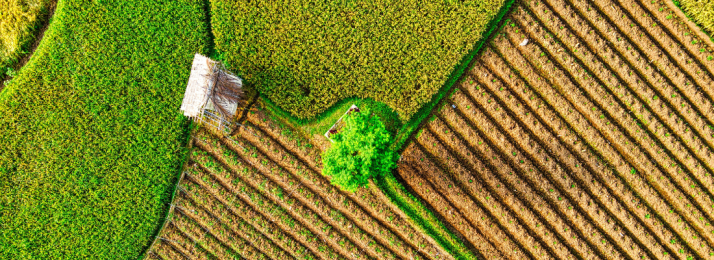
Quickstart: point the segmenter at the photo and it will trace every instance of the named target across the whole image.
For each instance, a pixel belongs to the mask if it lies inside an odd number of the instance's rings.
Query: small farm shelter
[[[196,53],[192,65],[191,72],[181,107],[183,114],[197,122],[206,124],[212,126],[221,131],[230,132],[237,108],[243,102],[245,95],[243,89],[243,84],[240,78],[226,70],[223,64]]]

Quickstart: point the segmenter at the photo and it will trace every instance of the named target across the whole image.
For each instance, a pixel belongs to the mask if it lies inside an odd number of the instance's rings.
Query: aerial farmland
[[[0,233],[0,259],[632,259],[714,259],[714,6],[712,1],[521,0],[298,1],[152,0],[0,0]]]

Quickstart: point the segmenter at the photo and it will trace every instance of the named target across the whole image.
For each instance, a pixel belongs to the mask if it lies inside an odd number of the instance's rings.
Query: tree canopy
[[[334,143],[323,155],[324,175],[331,177],[331,183],[347,191],[354,192],[360,187],[366,186],[370,177],[375,176],[383,176],[396,167],[396,154],[388,147],[391,140],[391,136],[378,116],[371,114],[369,110],[350,112],[345,118],[345,124],[339,132],[333,135]]]

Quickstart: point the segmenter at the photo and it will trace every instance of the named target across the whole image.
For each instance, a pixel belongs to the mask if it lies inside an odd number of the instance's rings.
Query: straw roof
[[[191,72],[183,101],[181,108],[185,116],[193,118],[202,118],[205,112],[213,116],[221,116],[220,120],[230,122],[235,115],[238,105],[244,98],[244,93],[242,89],[242,80],[233,74],[227,71],[222,64],[199,54],[195,54]]]
[[[203,107],[208,101],[209,74],[210,74],[209,64],[210,59],[197,53],[196,52],[192,65],[191,72],[181,108],[185,116],[190,117],[197,117],[202,113]]]

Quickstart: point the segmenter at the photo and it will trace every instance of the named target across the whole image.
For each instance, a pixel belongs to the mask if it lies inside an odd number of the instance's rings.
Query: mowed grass
[[[52,23],[32,59],[0,94],[0,259],[136,259],[148,247],[166,216],[171,195],[186,154],[185,147],[188,136],[188,124],[179,109],[194,52],[207,52],[208,28],[202,1],[85,1],[61,0],[58,4]]]
[[[0,0],[0,78],[3,78],[10,68],[24,55],[26,55],[31,43],[35,38],[41,24],[48,19],[49,5],[54,1],[46,0],[27,0],[23,1],[11,0]]]
[[[504,0],[428,1],[420,0],[398,1],[391,0],[327,1],[238,1],[212,0],[212,26],[216,40],[216,48],[230,65],[266,97],[297,118],[304,119],[316,116],[341,100],[351,97],[371,98],[394,109],[405,122],[443,86],[454,69],[482,37],[487,25],[503,4]]]

